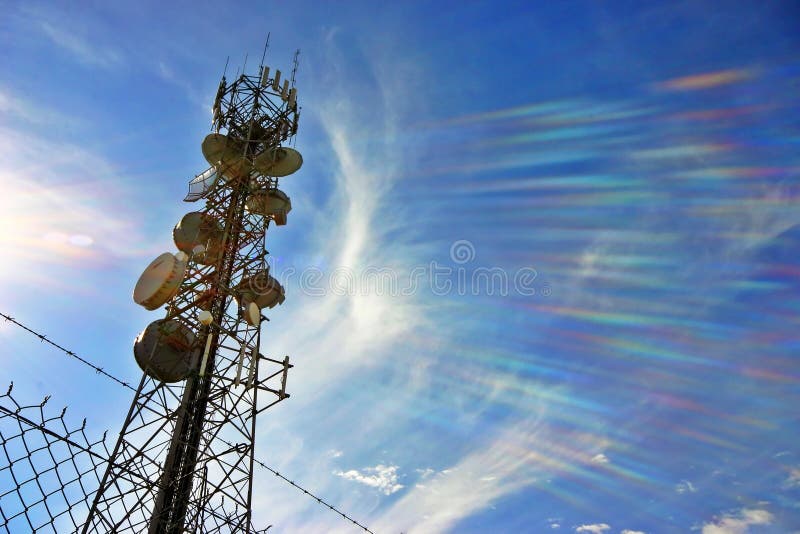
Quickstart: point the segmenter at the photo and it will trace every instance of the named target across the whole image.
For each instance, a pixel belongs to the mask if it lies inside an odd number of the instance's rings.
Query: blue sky
[[[291,356],[290,398],[259,419],[258,457],[379,532],[783,533],[800,530],[800,374],[798,365],[800,138],[800,40],[797,8],[790,2],[694,2],[411,3],[122,3],[3,3],[0,24],[0,309],[126,380],[137,379],[131,341],[155,316],[132,303],[130,292],[141,271],[156,254],[173,249],[171,227],[196,205],[182,202],[188,178],[206,168],[199,146],[210,127],[210,108],[227,56],[229,75],[246,63],[253,72],[268,30],[272,36],[266,64],[288,71],[294,49],[302,49],[297,82],[302,113],[296,145],[305,158],[301,171],[280,181],[293,206],[288,223],[267,235],[274,271],[286,279],[287,299],[264,326],[262,353]],[[96,431],[117,431],[131,399],[129,393],[8,324],[0,323],[2,376],[32,402],[47,394]],[[264,471],[256,473],[256,519],[276,532],[354,532],[352,525]],[[370,268],[390,273],[400,289],[381,292],[365,280]],[[301,277],[312,269],[323,274],[315,284]]]

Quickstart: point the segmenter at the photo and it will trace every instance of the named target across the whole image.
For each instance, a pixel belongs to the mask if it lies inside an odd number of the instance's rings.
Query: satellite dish
[[[271,216],[277,225],[285,225],[287,221],[287,215],[291,208],[291,202],[289,197],[284,193],[277,189],[264,189],[253,192],[248,198],[246,202],[246,208],[252,213],[264,216]]]
[[[241,304],[245,307],[246,317],[251,304],[255,304],[260,310],[267,308],[271,308],[284,302],[285,298],[285,291],[278,281],[270,275],[266,269],[244,279],[236,286],[235,291]]]
[[[244,315],[246,322],[252,326],[258,327],[260,325],[260,321],[261,311],[256,303],[251,301],[245,310]]]
[[[159,319],[147,326],[137,337],[134,344],[134,355],[138,365],[149,376],[163,382],[177,382],[188,377],[192,367],[192,359],[194,348],[195,334],[186,326],[176,320],[169,320]]]
[[[155,310],[171,299],[177,291],[182,281],[187,267],[188,257],[183,251],[176,254],[164,253],[151,262],[139,278],[133,292],[134,301],[149,310]]]
[[[296,150],[286,147],[278,147],[265,150],[254,159],[254,166],[257,171],[268,176],[279,177],[283,177],[295,172],[302,166],[303,160],[301,154]]]
[[[213,216],[207,213],[199,212],[190,212],[185,215],[173,230],[173,238],[178,249],[188,254],[193,254],[192,258],[205,265],[215,265],[223,253],[222,241],[223,237],[223,229],[219,221]]]
[[[211,133],[203,140],[201,148],[204,156],[209,163],[214,167],[222,167],[226,174],[236,175],[249,173],[252,165],[243,155],[243,146],[238,142],[223,134],[215,133]]]

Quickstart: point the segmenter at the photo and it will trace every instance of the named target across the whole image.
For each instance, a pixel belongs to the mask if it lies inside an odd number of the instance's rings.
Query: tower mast
[[[241,74],[229,84],[223,74],[212,110],[212,132],[203,140],[202,151],[211,166],[192,180],[186,202],[205,201],[204,209],[186,214],[172,232],[179,252],[162,254],[143,272],[134,291],[134,301],[151,310],[166,306],[166,316],[150,324],[136,339],[133,352],[144,373],[94,499],[83,532],[146,532],[157,534],[192,532],[252,532],[252,476],[257,415],[285,398],[289,359],[271,359],[260,352],[262,312],[284,302],[284,289],[269,271],[265,241],[270,222],[283,226],[291,206],[290,198],[278,188],[278,179],[299,170],[303,158],[288,145],[296,133],[299,114],[294,77],[282,81],[279,69],[272,72],[262,63],[256,75]]]

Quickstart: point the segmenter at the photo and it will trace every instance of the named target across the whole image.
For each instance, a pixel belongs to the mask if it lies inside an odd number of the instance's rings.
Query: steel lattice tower
[[[287,196],[278,189],[278,177],[296,171],[303,159],[288,145],[297,131],[299,112],[294,84],[297,54],[290,79],[282,80],[278,69],[273,73],[262,63],[256,76],[243,74],[229,84],[223,74],[213,109],[212,133],[203,141],[203,152],[212,166],[192,180],[186,201],[206,200],[203,210],[187,214],[173,231],[177,247],[185,252],[162,255],[145,271],[134,292],[134,299],[149,309],[166,306],[166,317],[151,324],[136,340],[135,355],[144,372],[90,510],[83,532],[181,533],[186,532],[251,532],[252,477],[257,414],[288,397],[285,388],[290,358],[272,359],[260,353],[262,309],[283,302],[283,289],[269,273],[265,243],[269,223],[284,224],[291,205]]]

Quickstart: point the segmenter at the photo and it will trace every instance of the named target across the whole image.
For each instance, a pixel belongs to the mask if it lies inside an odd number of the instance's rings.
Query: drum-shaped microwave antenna
[[[287,221],[287,215],[291,208],[291,202],[289,197],[284,193],[277,189],[261,189],[250,194],[246,202],[246,207],[249,212],[265,216],[271,216],[277,225],[285,225]]]
[[[279,177],[283,177],[295,172],[301,167],[303,162],[302,155],[296,150],[286,147],[278,147],[265,150],[254,159],[254,166],[257,171],[268,176]]]
[[[239,301],[245,311],[245,319],[249,311],[250,304],[253,303],[261,310],[267,308],[271,308],[284,302],[285,298],[285,290],[277,280],[269,274],[267,270],[262,270],[251,276],[243,278],[241,282],[236,286],[235,291]]]
[[[170,383],[180,381],[187,378],[192,368],[195,336],[191,329],[176,320],[159,319],[151,323],[136,337],[134,344],[134,353],[137,363],[146,374],[160,381]]]
[[[243,156],[243,146],[238,142],[223,134],[215,133],[211,133],[203,140],[201,148],[204,156],[209,163],[228,175],[236,175],[248,173],[253,165]]]
[[[188,256],[182,251],[175,254],[165,253],[157,257],[144,271],[137,282],[133,292],[133,300],[149,310],[155,310],[171,299],[178,290],[186,271]]]
[[[238,150],[235,142],[223,134],[215,133],[210,133],[203,141],[201,146],[202,152],[208,163],[214,166],[219,164],[232,162],[241,155],[241,151]]]
[[[199,212],[191,212],[186,214],[174,228],[173,233],[174,241],[178,249],[188,254],[193,254],[193,258],[205,265],[215,264],[221,256],[223,251],[222,241],[223,237],[223,229],[221,223],[213,216],[207,213]]]
[[[252,326],[256,326],[256,327],[260,325],[260,320],[261,310],[255,302],[250,301],[248,306],[244,310],[244,316],[247,323]]]

